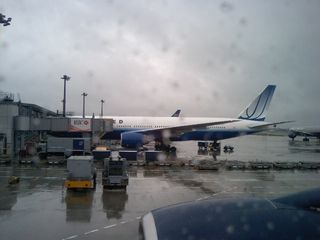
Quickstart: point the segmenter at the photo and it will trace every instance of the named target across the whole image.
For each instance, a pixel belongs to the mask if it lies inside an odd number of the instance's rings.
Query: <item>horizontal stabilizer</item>
[[[276,125],[288,123],[291,123],[295,121],[282,121],[280,122],[276,122],[263,124],[261,125],[249,127],[252,129],[259,129],[264,128],[269,126],[273,126],[276,127]]]

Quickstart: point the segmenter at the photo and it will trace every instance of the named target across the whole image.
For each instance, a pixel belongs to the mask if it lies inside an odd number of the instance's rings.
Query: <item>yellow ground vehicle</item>
[[[95,188],[96,182],[96,170],[93,165],[93,157],[91,156],[72,156],[68,158],[67,163],[68,176],[64,184],[64,186],[68,189],[91,189]]]

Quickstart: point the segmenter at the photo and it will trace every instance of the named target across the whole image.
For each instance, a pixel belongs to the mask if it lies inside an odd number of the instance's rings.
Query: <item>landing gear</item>
[[[292,142],[295,140],[295,137],[290,137]]]
[[[208,141],[204,142],[198,142],[198,154],[201,155],[207,155],[209,152],[216,160],[216,156],[219,156],[221,152],[221,143],[216,141],[211,142],[207,142]]]
[[[225,153],[232,153],[234,151],[234,147],[230,145],[225,145],[224,148],[223,147]]]
[[[176,150],[176,147],[172,146],[171,148],[170,146],[170,152],[176,152],[177,148]]]
[[[221,143],[216,141],[213,141],[211,144],[211,150],[216,152],[220,152],[221,150]]]
[[[303,138],[303,142],[309,142],[309,138],[305,137]]]
[[[199,150],[205,150],[212,151],[214,152],[219,151],[221,150],[221,146],[220,142],[214,141],[212,142],[198,142],[198,146]]]
[[[169,152],[167,153],[172,152],[176,152],[176,147],[168,145],[169,144],[165,144],[162,142],[156,142],[155,145],[155,150],[160,151]]]

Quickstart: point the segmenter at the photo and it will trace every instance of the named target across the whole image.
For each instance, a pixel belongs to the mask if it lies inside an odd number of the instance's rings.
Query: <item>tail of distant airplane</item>
[[[179,117],[181,110],[179,109],[170,117]]]
[[[276,87],[275,85],[268,85],[248,106],[242,111],[238,117],[240,119],[252,120],[257,121],[264,121],[272,98]]]

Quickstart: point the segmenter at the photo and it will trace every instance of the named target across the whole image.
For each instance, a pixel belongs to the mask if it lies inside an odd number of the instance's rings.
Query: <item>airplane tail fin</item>
[[[264,121],[272,98],[276,87],[275,85],[268,85],[248,106],[239,114],[238,118],[241,119],[257,121]]]
[[[179,109],[170,117],[179,117],[181,110]]]

